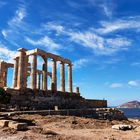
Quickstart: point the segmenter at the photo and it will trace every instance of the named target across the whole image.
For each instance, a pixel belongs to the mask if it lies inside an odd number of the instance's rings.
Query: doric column
[[[56,60],[53,59],[52,62],[52,78],[51,82],[52,80],[51,86],[51,90],[55,92],[56,90],[57,92],[57,77],[56,73],[57,75],[56,64]]]
[[[61,62],[60,65],[60,91],[65,92],[65,66],[63,62]]]
[[[72,64],[68,64],[68,90],[71,94],[73,92],[72,87]]]
[[[4,80],[3,78],[4,82],[4,87],[8,86],[7,85],[7,69],[5,69],[4,74]]]
[[[42,74],[42,90],[48,91],[47,90],[47,59],[44,59],[43,69]]]
[[[40,84],[41,74],[42,73],[38,72],[38,88],[40,91]]]
[[[36,54],[33,54],[32,57],[33,57],[32,62],[31,75],[31,86],[30,84],[31,88],[31,89],[35,90],[36,88],[36,76],[37,72],[36,74],[37,70],[37,58]]]
[[[19,57],[15,58],[14,68],[13,75],[13,88],[16,88],[17,87],[17,83],[18,73],[18,64],[19,58],[17,58]]]
[[[79,87],[76,87],[76,93],[79,94]]]
[[[19,60],[18,69],[18,73],[17,86],[18,89],[23,89],[24,87],[24,83],[23,85],[24,81],[24,75],[25,77],[24,73],[24,69],[25,65],[24,67],[25,62],[24,64],[24,59],[26,52],[25,53],[26,50],[22,48],[20,48],[19,50],[18,48],[19,54]]]

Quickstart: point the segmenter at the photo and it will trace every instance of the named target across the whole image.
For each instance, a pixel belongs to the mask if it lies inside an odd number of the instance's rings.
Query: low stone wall
[[[86,99],[87,106],[90,108],[102,108],[107,107],[107,100],[96,100]]]
[[[17,91],[19,90],[7,89],[7,92],[11,94],[12,96],[10,104],[10,108],[15,108],[15,110],[33,110],[39,109],[37,110],[46,109],[54,109],[54,106],[58,106],[59,109],[73,109],[90,108],[103,108],[107,107],[107,101],[105,100],[87,100],[82,97],[81,96],[76,94],[66,93],[65,94],[60,92],[54,93],[46,93],[42,91],[38,91],[34,92],[30,90],[28,90],[22,94],[21,94],[22,92]]]
[[[7,116],[11,116],[25,114],[37,114],[46,116],[47,115],[56,115],[73,116],[85,117],[99,119],[107,120],[105,119],[112,120],[123,120],[127,118],[125,117],[123,112],[115,108],[96,108],[92,109],[70,109],[54,110],[43,110],[27,111],[20,111],[6,112],[2,114],[2,113],[0,114],[6,117]]]

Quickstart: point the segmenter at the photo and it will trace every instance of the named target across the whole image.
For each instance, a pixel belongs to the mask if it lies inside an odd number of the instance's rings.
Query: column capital
[[[73,66],[73,64],[71,63],[67,63],[68,66]]]
[[[19,58],[19,56],[18,56],[14,58],[14,60],[18,60]]]
[[[67,63],[64,63],[66,62],[60,61],[60,64],[64,64],[63,65]]]
[[[28,51],[24,48],[19,48],[18,51],[23,52]]]

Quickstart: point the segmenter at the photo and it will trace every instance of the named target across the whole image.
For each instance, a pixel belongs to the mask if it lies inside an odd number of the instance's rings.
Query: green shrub
[[[8,104],[9,103],[11,98],[11,94],[7,93],[3,88],[0,88],[0,104]]]

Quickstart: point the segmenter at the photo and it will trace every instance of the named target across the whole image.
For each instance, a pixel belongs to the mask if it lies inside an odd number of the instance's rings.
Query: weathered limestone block
[[[112,128],[118,130],[125,130],[123,131],[128,130],[132,130],[134,127],[131,125],[113,125]]]
[[[9,121],[10,120],[0,120],[0,126],[3,127],[8,127]]]
[[[19,123],[14,121],[10,121],[9,123],[9,127],[17,130],[26,130],[27,128],[27,123]]]

